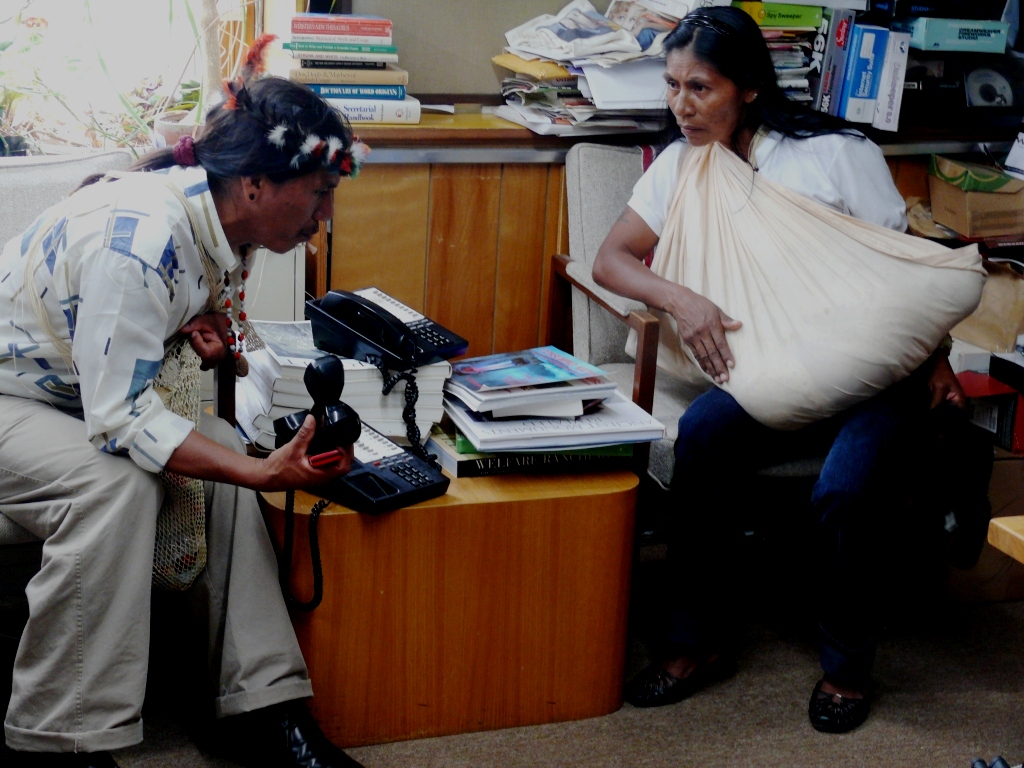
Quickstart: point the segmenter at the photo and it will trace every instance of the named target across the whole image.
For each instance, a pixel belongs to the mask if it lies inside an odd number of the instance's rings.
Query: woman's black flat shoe
[[[662,669],[658,663],[649,665],[627,684],[624,693],[624,700],[636,707],[655,707],[675,704],[710,684],[727,679],[735,674],[736,668],[734,658],[721,657],[699,665],[685,678],[678,678]]]
[[[870,696],[866,694],[862,699],[845,697],[839,694],[830,694],[821,690],[823,681],[819,680],[811,695],[808,712],[811,724],[816,730],[829,733],[845,733],[859,727],[866,719],[870,709]]]

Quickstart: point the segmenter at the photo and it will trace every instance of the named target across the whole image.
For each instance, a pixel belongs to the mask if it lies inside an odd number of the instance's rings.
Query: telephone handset
[[[331,291],[322,298],[306,302],[305,315],[311,322],[314,342],[318,348],[346,357],[363,361],[378,361],[387,370],[402,371],[462,355],[469,348],[466,340],[375,288],[368,288],[355,292]]]
[[[348,473],[309,490],[325,499],[341,503],[358,512],[382,513],[445,494],[451,481],[442,473],[439,466],[407,451],[361,421],[355,411],[339,399],[344,387],[344,369],[340,358],[330,355],[318,359],[308,365],[303,380],[315,404],[311,410],[297,412],[274,421],[277,448],[292,440],[307,415],[312,414],[317,419],[317,428],[308,450],[312,460],[342,446],[353,445],[355,458]],[[326,502],[318,502],[311,511],[309,537],[314,576],[314,596],[304,604],[293,597],[288,586],[294,521],[294,491],[287,493],[285,516],[285,534],[282,552],[281,581],[286,600],[294,608],[309,611],[318,605],[322,597],[322,579],[316,521]]]

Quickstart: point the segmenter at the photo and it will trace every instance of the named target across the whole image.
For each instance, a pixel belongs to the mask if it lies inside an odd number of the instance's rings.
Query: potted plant
[[[30,143],[16,127],[15,110],[18,103],[27,95],[39,93],[37,51],[42,41],[42,32],[46,27],[45,20],[34,17],[23,17],[21,11],[8,19],[0,19],[0,156],[21,155],[27,154]]]

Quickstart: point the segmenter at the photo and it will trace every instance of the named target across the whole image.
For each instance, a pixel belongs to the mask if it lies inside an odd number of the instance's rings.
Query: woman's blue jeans
[[[807,579],[826,584],[819,597],[820,661],[825,674],[832,682],[859,687],[867,683],[875,653],[876,591],[879,569],[875,546],[889,528],[885,518],[897,508],[889,503],[899,451],[909,426],[927,410],[927,389],[917,374],[877,396],[823,422],[790,432],[770,429],[751,418],[728,393],[716,388],[697,398],[680,418],[672,492],[678,511],[672,531],[667,561],[680,599],[674,607],[669,633],[669,655],[729,652],[736,646],[737,620],[736,600],[744,585],[738,549],[744,535],[742,521],[750,518],[735,508],[738,488],[751,481],[756,470],[795,458],[828,455],[810,498],[815,522],[815,550],[808,554]]]

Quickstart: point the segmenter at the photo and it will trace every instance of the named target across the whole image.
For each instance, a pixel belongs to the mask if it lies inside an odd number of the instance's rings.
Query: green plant
[[[43,32],[46,27],[46,21],[32,17],[24,17],[22,8],[10,19],[0,20],[0,137],[17,135],[15,124],[15,108],[19,101],[30,95],[44,93],[37,74],[40,64],[39,49],[43,41]],[[5,138],[3,142],[5,147],[10,143]]]

